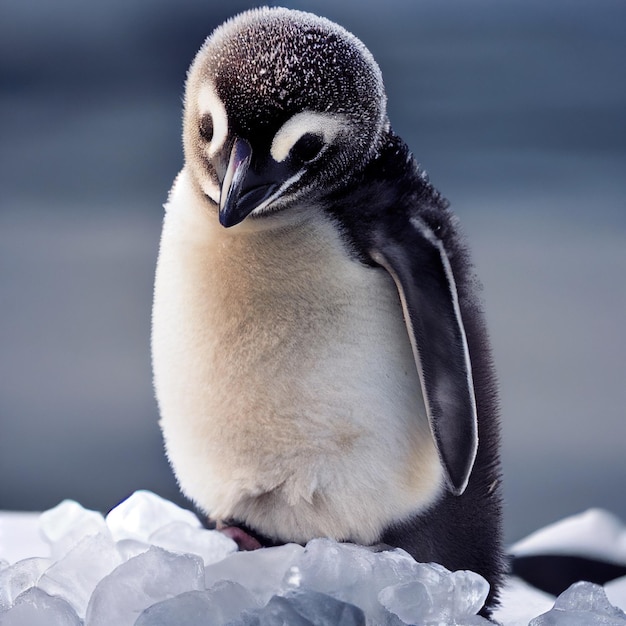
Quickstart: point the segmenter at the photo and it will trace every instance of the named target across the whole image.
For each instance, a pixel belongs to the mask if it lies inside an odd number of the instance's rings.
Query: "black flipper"
[[[462,494],[466,487],[475,459],[478,445],[476,405],[469,351],[459,305],[456,285],[447,255],[442,243],[427,225],[418,218],[411,218],[405,230],[392,232],[381,229],[376,233],[370,257],[392,276],[399,293],[420,381],[429,422],[445,472],[450,490],[456,495]]]

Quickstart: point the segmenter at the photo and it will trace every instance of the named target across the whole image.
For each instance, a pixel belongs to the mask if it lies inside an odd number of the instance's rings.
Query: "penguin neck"
[[[185,167],[180,173],[175,182],[173,193],[175,189],[185,188],[191,191],[192,197],[188,197],[185,202],[187,217],[202,234],[208,230],[214,235],[224,239],[241,237],[270,236],[274,232],[280,237],[282,231],[297,229],[305,226],[319,215],[319,209],[306,202],[302,201],[257,215],[253,212],[237,225],[226,228],[219,223],[217,204],[207,197],[191,172]]]
[[[214,220],[211,224],[211,240],[220,248],[220,254],[226,257],[248,275],[257,271],[261,274],[258,278],[262,282],[269,267],[278,276],[282,276],[285,281],[288,276],[309,274],[311,269],[330,257],[334,257],[345,248],[339,234],[327,216],[320,210],[297,216],[289,209],[284,215],[270,216],[256,219],[249,224],[242,223],[242,228],[234,227],[226,230]],[[231,271],[237,271],[231,265]]]

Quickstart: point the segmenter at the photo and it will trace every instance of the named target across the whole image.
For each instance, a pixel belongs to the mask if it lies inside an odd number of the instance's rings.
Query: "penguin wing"
[[[423,221],[414,217],[406,229],[393,233],[381,228],[375,234],[370,256],[392,276],[398,290],[423,394],[424,402],[430,425],[444,469],[449,487],[454,494],[461,495],[466,488],[475,458],[478,444],[476,406],[470,358],[454,276],[443,244]]]

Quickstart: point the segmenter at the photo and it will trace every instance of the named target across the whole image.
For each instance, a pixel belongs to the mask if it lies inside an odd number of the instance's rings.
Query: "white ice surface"
[[[571,554],[593,558],[601,558],[607,561],[626,564],[626,528],[620,519],[605,510],[593,508],[579,514],[564,519],[538,530],[527,537],[511,546],[510,553],[519,556],[534,554],[553,554],[566,555]]]
[[[555,599],[552,595],[543,592],[529,585],[517,577],[508,577],[500,595],[501,604],[494,614],[494,618],[507,626],[527,626],[532,618],[548,611],[553,607]]]
[[[0,626],[34,626],[52,623],[86,626],[105,624],[148,626],[177,626],[282,624],[355,625],[366,616],[367,624],[396,626],[407,623],[484,625],[488,623],[476,614],[488,590],[485,580],[471,572],[450,572],[435,564],[419,564],[401,550],[381,553],[328,540],[314,540],[305,548],[292,544],[245,553],[236,552],[236,544],[221,534],[201,528],[194,514],[143,490],[118,506],[106,518],[69,500],[42,514],[0,512]],[[588,584],[571,588],[556,600],[516,578],[509,578],[501,594],[502,604],[493,617],[506,626],[541,626],[549,624],[626,624],[626,577],[611,582],[603,588]],[[573,553],[625,562],[623,549],[624,525],[605,511],[592,510],[541,530],[511,547],[514,554]]]
[[[35,556],[50,557],[50,546],[39,533],[39,521],[40,513],[26,512],[0,512],[0,559],[13,563],[19,560]]]

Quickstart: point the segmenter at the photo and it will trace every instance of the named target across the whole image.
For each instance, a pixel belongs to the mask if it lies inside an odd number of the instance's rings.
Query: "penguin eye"
[[[291,157],[303,163],[307,163],[313,161],[320,153],[325,144],[322,135],[311,133],[304,133],[293,146],[290,151]]]
[[[213,136],[214,129],[213,124],[213,120],[210,114],[203,114],[200,120],[199,127],[199,131],[200,135],[205,141],[209,142],[212,140]]]

